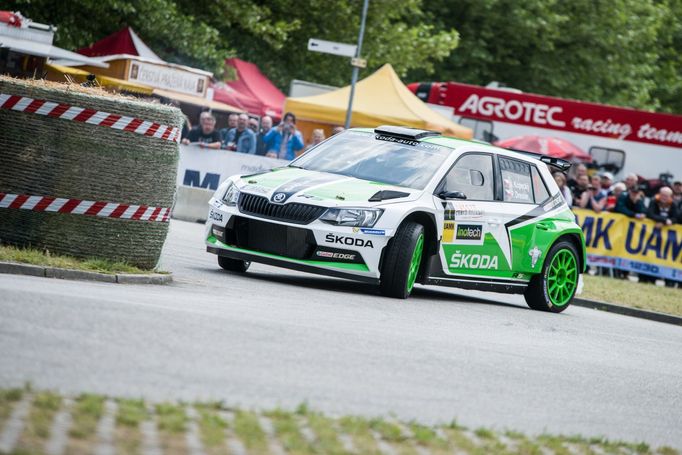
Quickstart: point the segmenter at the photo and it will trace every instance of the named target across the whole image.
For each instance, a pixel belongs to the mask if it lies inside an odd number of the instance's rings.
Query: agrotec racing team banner
[[[682,281],[682,225],[657,227],[653,220],[631,218],[621,214],[603,212],[598,214],[590,210],[574,209],[578,223],[583,229],[587,250],[587,259],[589,265],[630,271],[678,281]]]

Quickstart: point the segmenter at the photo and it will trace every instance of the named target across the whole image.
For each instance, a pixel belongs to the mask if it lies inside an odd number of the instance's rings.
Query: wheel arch
[[[424,250],[424,255],[427,257],[437,253],[438,249],[438,231],[436,225],[435,216],[431,213],[420,211],[415,211],[406,216],[401,222],[400,224],[411,221],[421,224],[424,228],[425,234],[425,243],[427,247]]]
[[[574,245],[578,253],[578,259],[579,269],[581,273],[585,271],[586,263],[586,252],[583,240],[582,239],[581,234],[574,232],[570,232],[559,235],[551,244],[550,248],[560,241],[568,241]]]

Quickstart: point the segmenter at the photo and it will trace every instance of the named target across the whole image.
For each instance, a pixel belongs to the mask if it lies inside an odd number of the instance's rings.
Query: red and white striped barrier
[[[170,208],[152,207],[141,205],[134,205],[96,201],[88,201],[77,199],[56,198],[56,197],[0,193],[0,208],[78,214],[82,215],[147,221],[168,222],[170,217]]]
[[[0,109],[6,109],[21,112],[35,113],[41,115],[121,130],[175,142],[180,142],[181,129],[153,122],[91,109],[78,107],[65,104],[0,93]]]

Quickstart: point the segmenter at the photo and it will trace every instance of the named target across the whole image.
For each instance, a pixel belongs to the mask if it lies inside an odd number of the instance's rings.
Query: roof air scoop
[[[406,127],[383,125],[374,129],[374,132],[379,135],[392,137],[409,140],[418,140],[426,137],[441,136],[439,132]]]

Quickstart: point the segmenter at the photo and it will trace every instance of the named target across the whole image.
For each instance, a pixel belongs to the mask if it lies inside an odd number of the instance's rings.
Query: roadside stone
[[[116,274],[116,282],[122,284],[166,284],[172,281],[172,274],[151,274],[147,275],[135,274]]]
[[[75,280],[84,280],[116,283],[116,276],[102,273],[76,270],[47,267],[45,270],[45,276],[47,277],[64,279]]]
[[[0,262],[0,273],[15,274],[44,277],[46,274],[45,267],[41,266],[26,264],[15,263],[7,262]]]

